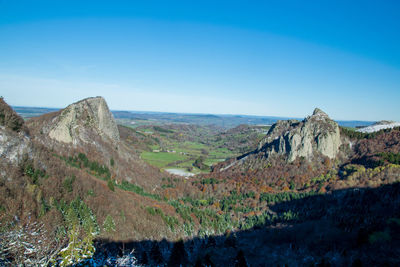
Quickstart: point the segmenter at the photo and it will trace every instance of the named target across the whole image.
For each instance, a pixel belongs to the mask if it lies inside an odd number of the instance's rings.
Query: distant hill
[[[95,97],[76,102],[63,109],[23,120],[2,100],[0,107],[0,266],[46,265],[52,259],[60,265],[132,266],[134,262],[146,266],[247,266],[346,266],[399,266],[400,237],[400,128],[389,129],[370,134],[359,133],[352,129],[341,127],[318,108],[305,120],[279,120],[275,117],[127,112],[111,113],[103,97]],[[213,163],[211,170],[189,177],[182,177],[164,172],[147,164],[144,156],[151,153],[153,162],[168,162],[172,157],[174,164],[186,164],[188,159],[201,169],[212,160],[223,159],[227,152],[232,155],[243,154]],[[212,123],[228,128],[194,125]],[[130,126],[116,126],[117,122],[126,123]]]
[[[16,106],[11,107],[22,117],[26,119],[28,118],[40,116],[47,113],[54,112],[60,110],[60,109],[55,108],[51,108],[33,107],[28,107]]]
[[[390,128],[400,127],[400,122],[388,121],[380,121],[366,127],[359,128],[357,131],[363,133],[371,133],[386,129],[392,129]]]
[[[151,121],[151,123],[157,123],[161,124],[176,123],[207,125],[214,125],[228,129],[233,128],[242,124],[255,125],[271,125],[275,123],[279,120],[296,119],[300,118],[294,118],[270,116],[233,115],[205,114],[176,113],[160,112],[134,111],[127,111],[113,110],[111,111],[114,116],[122,125],[124,121]],[[27,107],[15,106],[14,108],[17,113],[25,119],[38,116],[59,110],[54,108]],[[370,121],[336,121],[341,126],[355,128],[355,127],[368,126],[374,123]]]

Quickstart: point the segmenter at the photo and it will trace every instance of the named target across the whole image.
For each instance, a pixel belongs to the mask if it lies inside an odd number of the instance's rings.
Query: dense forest
[[[351,129],[341,128],[342,145],[338,156],[334,160],[317,153],[311,160],[300,156],[291,163],[280,157],[267,159],[262,154],[250,154],[269,131],[269,127],[243,125],[227,130],[213,126],[168,124],[131,127],[118,125],[119,138],[118,143],[100,135],[95,126],[87,126],[97,120],[93,114],[84,110],[82,120],[75,121],[82,133],[72,133],[75,145],[54,141],[47,132],[65,115],[60,111],[23,121],[3,100],[0,111],[3,154],[0,187],[0,265],[67,265],[206,266],[258,266],[273,265],[364,266],[399,265],[400,205],[400,129],[385,130],[372,134],[360,134]],[[198,169],[197,175],[188,177],[173,175],[164,170],[170,166]],[[96,142],[85,142],[86,135]],[[249,156],[243,161],[242,152]]]

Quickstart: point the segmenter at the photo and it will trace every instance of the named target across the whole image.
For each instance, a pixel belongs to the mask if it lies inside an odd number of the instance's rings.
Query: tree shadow
[[[132,252],[138,263],[147,266],[330,266],[395,266],[400,264],[400,182],[375,188],[354,188],[334,191],[321,195],[308,196],[303,198],[279,203],[270,206],[270,212],[276,215],[274,221],[266,221],[265,224],[256,226],[248,230],[241,230],[224,234],[204,237],[194,237],[175,242],[165,240],[157,241],[153,240],[129,241],[119,242],[107,240],[96,240],[96,253],[94,258],[117,258]],[[290,212],[291,216],[284,216]]]

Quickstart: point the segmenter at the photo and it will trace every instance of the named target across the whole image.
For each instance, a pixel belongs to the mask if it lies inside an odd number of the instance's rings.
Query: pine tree
[[[216,245],[216,241],[214,237],[213,236],[209,236],[207,240],[207,246],[205,247],[210,248],[217,246]]]
[[[103,224],[103,228],[106,232],[111,233],[112,231],[116,231],[116,226],[114,220],[111,215],[107,215],[107,216]]]
[[[235,259],[235,265],[233,266],[238,267],[248,267],[248,265],[244,255],[244,252],[241,250],[240,249]]]
[[[87,259],[92,257],[95,251],[93,244],[93,235],[89,234],[82,240],[79,237],[80,229],[79,225],[74,224],[68,233],[69,243],[67,247],[60,251],[59,255],[61,256],[60,266],[68,266],[76,264],[81,262]]]
[[[204,258],[204,265],[208,267],[214,267],[216,266],[211,259],[211,257],[209,253],[207,253]]]
[[[184,266],[186,265],[185,263],[187,258],[185,248],[182,239],[174,244],[168,264],[168,266],[180,266],[180,265]]]
[[[154,242],[153,244],[150,252],[151,258],[154,264],[159,265],[157,264],[162,264],[164,260],[160,250],[159,246],[157,242]]]
[[[145,265],[145,266],[149,264],[148,257],[146,251],[143,251],[141,257],[141,264]]]
[[[202,261],[200,257],[198,257],[195,263],[194,267],[203,267],[203,265]]]

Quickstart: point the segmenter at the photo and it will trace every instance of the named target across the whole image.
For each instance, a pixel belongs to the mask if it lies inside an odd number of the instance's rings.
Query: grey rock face
[[[0,158],[1,158],[0,162],[7,162],[13,164],[18,164],[22,161],[24,156],[30,157],[32,153],[32,147],[30,138],[23,132],[16,133],[18,132],[8,130],[4,126],[0,126]]]
[[[107,138],[114,142],[119,142],[119,134],[116,122],[108,108],[106,101],[101,97],[94,97],[92,98],[88,98],[72,104],[63,110],[62,110],[61,114],[53,119],[52,124],[48,130],[48,133],[51,138],[57,141],[65,143],[77,143],[82,142],[86,143],[91,142],[91,134],[94,132],[104,138]]]
[[[316,151],[332,159],[335,158],[339,150],[341,144],[340,135],[340,131],[337,123],[330,119],[328,115],[316,107],[312,115],[300,122],[296,120],[279,121],[271,127],[267,135],[260,143],[256,152],[264,152],[267,158],[274,156],[284,156],[288,162],[292,162],[298,157],[303,157],[307,159],[311,159]]]

